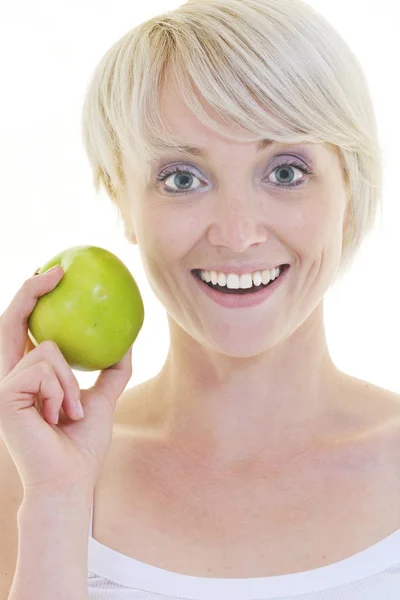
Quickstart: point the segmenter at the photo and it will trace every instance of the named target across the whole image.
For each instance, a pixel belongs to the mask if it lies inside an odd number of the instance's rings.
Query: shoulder
[[[386,422],[397,419],[400,415],[400,394],[386,388],[380,387],[368,381],[356,378],[352,376],[348,376],[348,383],[347,391],[348,400],[354,404],[355,408],[364,414],[366,418],[371,417],[375,423]]]
[[[132,433],[154,427],[160,419],[160,402],[158,398],[154,401],[156,394],[154,390],[154,384],[155,378],[152,378],[125,390],[118,400],[116,405],[113,422],[116,427],[125,429],[126,431],[131,430]]]
[[[386,456],[390,463],[394,465],[400,476],[400,394],[388,389],[380,387],[369,382],[352,377],[351,380],[351,393],[348,400],[354,404],[354,408],[357,418],[362,425],[361,430],[366,441],[371,440],[373,445],[382,456]]]
[[[332,413],[332,418],[337,419],[339,428],[343,433],[343,438],[348,440],[352,439],[360,451],[364,450],[387,456],[396,461],[400,472],[400,394],[367,381],[345,374],[338,411]],[[139,448],[141,457],[148,450],[153,448],[154,444],[149,444],[150,439],[156,438],[160,424],[162,403],[159,398],[154,399],[153,378],[124,391],[117,403],[114,418],[114,427],[112,448],[120,454],[132,453],[136,455]]]

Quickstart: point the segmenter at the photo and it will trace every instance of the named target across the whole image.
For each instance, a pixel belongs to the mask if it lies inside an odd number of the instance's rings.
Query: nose
[[[240,252],[244,251],[249,247],[255,244],[264,243],[268,236],[265,223],[263,219],[262,209],[258,201],[251,198],[248,193],[239,195],[237,193],[227,198],[219,197],[216,201],[216,210],[211,224],[208,231],[208,240],[211,245],[220,246],[225,246],[236,252]]]

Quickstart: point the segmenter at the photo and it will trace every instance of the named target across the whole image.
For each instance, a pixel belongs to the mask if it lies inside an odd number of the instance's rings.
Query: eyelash
[[[185,174],[192,175],[200,179],[190,168],[182,168],[178,165],[169,168],[157,176],[157,181],[162,182],[171,175],[176,174]],[[301,163],[296,160],[290,159],[285,161],[274,167],[272,173],[277,170],[286,166],[295,167],[304,173],[302,174],[312,175],[312,171],[302,163]],[[304,184],[304,179],[290,184],[272,184],[273,186],[283,188],[292,188]],[[189,193],[198,190],[178,191],[174,191],[165,187],[162,189],[171,195],[180,195]]]

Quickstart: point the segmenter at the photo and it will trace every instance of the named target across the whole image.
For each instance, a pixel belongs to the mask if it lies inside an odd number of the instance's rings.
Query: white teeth
[[[262,282],[263,284],[267,284],[272,280],[274,280],[281,274],[282,268],[277,266],[276,268],[269,270],[258,271],[252,274],[249,273],[240,275],[229,273],[231,274],[218,273],[215,271],[210,271],[200,270],[200,278],[207,283],[211,283],[214,285],[226,286],[230,289],[250,289],[253,285],[260,286]]]
[[[262,281],[262,276],[260,271],[257,271],[257,272],[253,274],[253,281],[254,285],[258,286],[261,285]]]
[[[240,282],[239,284],[241,289],[248,289],[252,287],[253,283],[251,274],[242,274],[240,277]]]
[[[217,281],[219,286],[226,286],[227,282],[227,277],[225,274],[221,273],[219,273],[218,276],[218,281]]]

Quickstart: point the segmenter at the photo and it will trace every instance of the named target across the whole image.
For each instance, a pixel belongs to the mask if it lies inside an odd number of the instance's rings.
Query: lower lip
[[[219,292],[210,287],[196,275],[192,273],[192,275],[203,292],[216,303],[227,308],[244,308],[256,306],[264,302],[284,281],[290,269],[290,266],[285,268],[279,277],[272,283],[266,287],[254,292],[241,295],[242,294],[226,294],[222,292]]]

